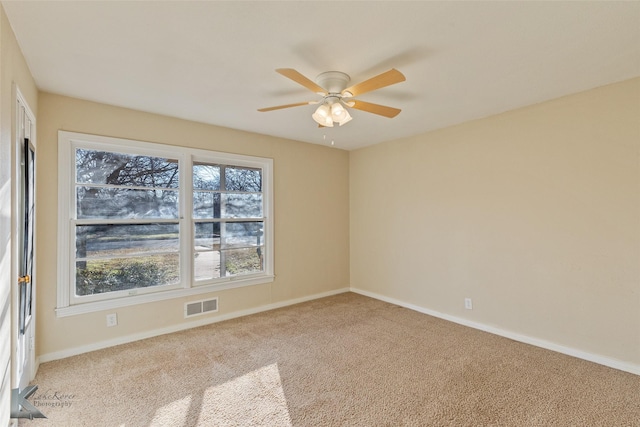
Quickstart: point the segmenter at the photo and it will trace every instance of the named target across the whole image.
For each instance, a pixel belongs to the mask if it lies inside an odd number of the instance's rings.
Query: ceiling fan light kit
[[[324,72],[317,76],[315,83],[294,69],[275,69],[278,73],[298,83],[308,89],[323,97],[320,101],[310,101],[258,109],[258,111],[263,112],[305,105],[321,104],[312,115],[313,120],[317,122],[320,127],[333,127],[335,122],[341,126],[353,119],[346,108],[353,108],[391,118],[397,116],[401,110],[395,108],[356,100],[351,97],[407,80],[404,75],[395,68],[363,82],[349,87],[350,77],[345,73],[337,71]]]
[[[333,127],[333,121],[331,117],[330,108],[325,104],[321,104],[312,115],[312,118],[319,124],[326,127]]]
[[[312,118],[320,125],[326,127],[333,127],[335,122],[341,126],[353,119],[347,110],[342,104],[341,100],[335,97],[325,96],[321,104],[312,115]]]

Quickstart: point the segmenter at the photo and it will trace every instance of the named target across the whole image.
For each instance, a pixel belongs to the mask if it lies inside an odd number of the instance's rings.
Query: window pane
[[[164,255],[154,255],[145,257],[104,259],[81,261],[76,262],[76,295],[81,296],[141,288],[174,284],[179,283],[179,254],[166,254]]]
[[[209,192],[195,191],[193,195],[193,212],[194,218],[200,219],[215,218],[220,218],[220,206],[221,194],[217,192]]]
[[[122,219],[139,218],[177,219],[179,211],[177,190],[141,190],[121,188],[100,188],[84,186],[76,188],[76,206],[78,219],[113,219],[118,218]]]
[[[76,149],[76,178],[78,183],[108,184],[130,186],[137,186],[161,188],[178,188],[178,160],[150,156],[136,155],[85,149]]]
[[[261,170],[227,166],[225,169],[225,190],[230,191],[258,192],[262,192],[261,181]]]
[[[220,248],[220,223],[196,223],[195,225],[194,248],[196,251],[207,250],[216,250]]]
[[[263,222],[235,222],[233,223],[226,223],[222,225],[222,236],[221,245],[222,249],[254,247],[260,246],[264,243],[263,236]]]
[[[222,194],[222,198],[221,216],[224,218],[262,218],[263,214],[262,205],[262,194],[227,193]]]
[[[202,223],[195,223],[194,245],[195,255],[194,264],[194,280],[200,280],[214,279],[220,276],[220,222],[210,222]]]
[[[263,271],[263,256],[264,252],[263,221],[246,221],[248,222],[218,223],[196,223],[194,248],[195,252],[194,267],[194,279],[199,281],[242,274],[254,273]]]
[[[256,248],[234,249],[222,251],[222,256],[225,260],[225,264],[227,276],[231,276],[261,272],[263,269],[263,257],[264,251],[263,247],[258,247]]]
[[[220,255],[219,251],[220,245],[220,232],[221,224],[217,222],[213,223],[195,223],[194,246],[195,253],[194,266],[194,276],[195,280],[206,280],[220,277]]]
[[[208,280],[216,278],[263,272],[263,262],[264,246],[259,247],[223,250],[221,251],[200,251],[195,253],[194,266],[194,277],[196,281]],[[221,274],[221,263],[224,263],[224,268],[225,272]]]
[[[193,188],[201,190],[220,190],[220,166],[214,165],[195,163],[193,167]]]
[[[179,224],[137,224],[135,225],[85,225],[76,227],[76,258],[115,257],[120,257],[151,253],[168,252],[179,252]]]
[[[228,193],[209,192],[195,191],[193,195],[194,211],[194,218],[198,219],[215,218],[263,218],[263,213],[262,194]]]
[[[194,262],[194,277],[196,281],[218,278],[220,277],[220,251],[204,251],[202,252],[196,252]]]

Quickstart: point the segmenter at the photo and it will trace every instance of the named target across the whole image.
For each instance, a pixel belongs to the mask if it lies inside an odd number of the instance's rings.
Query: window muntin
[[[249,285],[273,281],[272,202],[272,161],[268,159],[60,131],[59,137],[59,257],[58,315],[63,316]]]

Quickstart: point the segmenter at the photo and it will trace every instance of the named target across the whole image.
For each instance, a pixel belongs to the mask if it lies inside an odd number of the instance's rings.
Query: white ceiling
[[[202,122],[313,143],[328,144],[334,139],[337,148],[351,149],[417,134],[626,79],[640,75],[640,2],[452,2],[288,1],[226,2],[210,1],[60,2],[2,1],[4,7],[38,87],[44,91]],[[341,127],[319,129],[311,117],[314,105],[260,113],[258,108],[320,99],[314,93],[273,71],[277,68],[294,68],[312,80],[321,72],[332,70],[347,72],[355,84],[394,67],[404,73],[408,81],[362,95],[359,99],[403,109],[393,120],[352,109],[353,121]]]

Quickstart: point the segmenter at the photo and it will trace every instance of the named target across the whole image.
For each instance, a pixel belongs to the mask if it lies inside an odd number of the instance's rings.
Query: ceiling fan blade
[[[358,101],[354,100],[353,103],[352,108],[360,110],[390,118],[397,116],[402,110],[395,108],[366,102],[362,101]]]
[[[326,90],[309,79],[297,71],[293,69],[289,68],[281,68],[276,70],[276,72],[296,82],[310,90],[315,93],[323,95],[327,94]]]
[[[303,102],[291,104],[262,108],[258,109],[259,112],[266,112],[275,110],[288,108],[306,105],[310,105],[318,103],[314,101],[309,101],[307,102]]]
[[[406,80],[405,76],[399,71],[395,69],[390,70],[358,84],[352,86],[342,91],[343,96],[347,92],[348,92],[355,96],[401,82]]]

